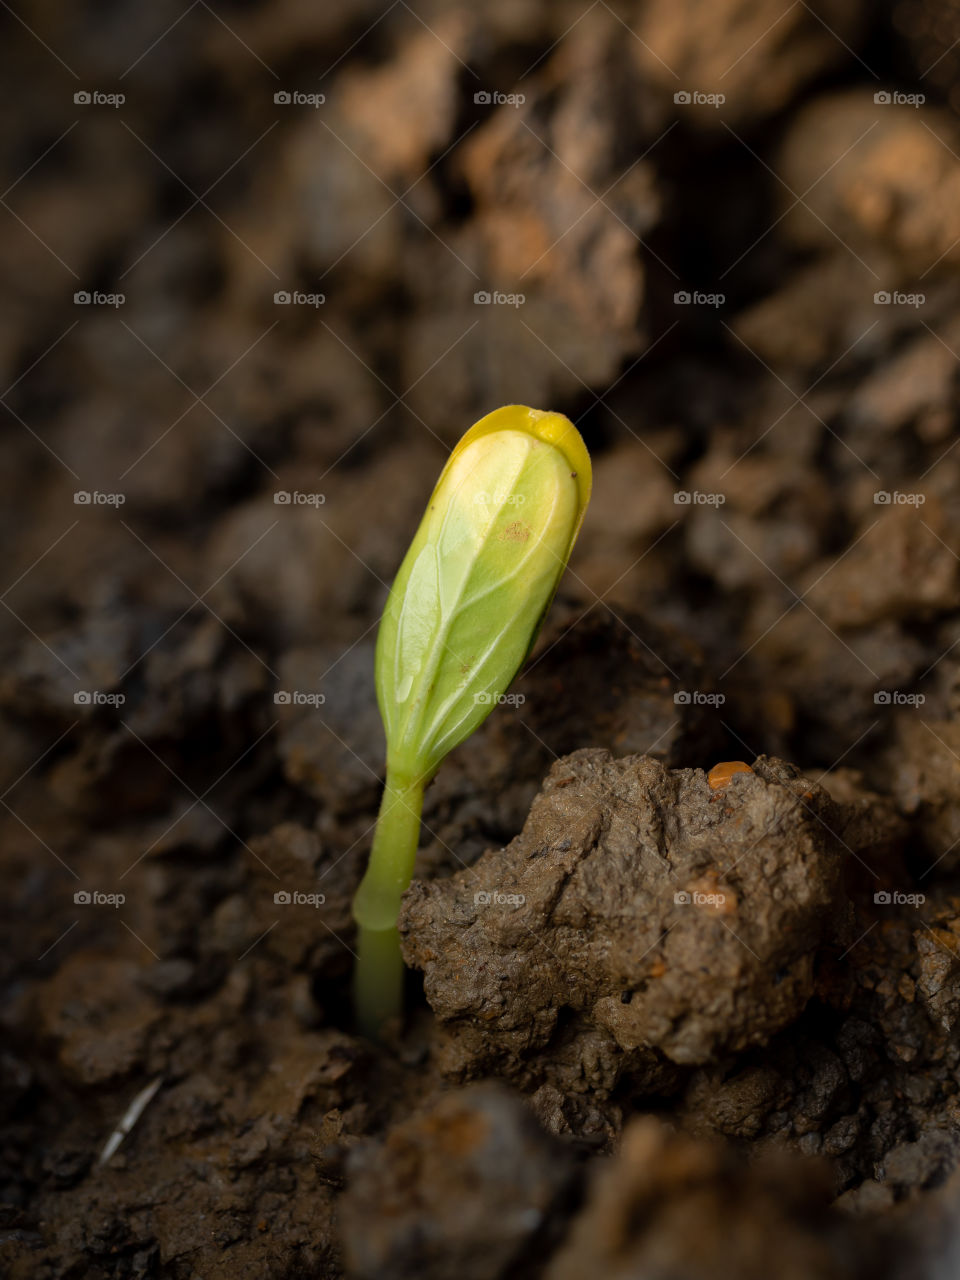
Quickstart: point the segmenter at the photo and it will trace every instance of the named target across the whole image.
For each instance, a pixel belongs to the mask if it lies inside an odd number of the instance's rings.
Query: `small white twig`
[[[112,1132],[105,1145],[99,1159],[99,1164],[104,1164],[110,1159],[136,1124],[143,1112],[162,1084],[162,1077],[158,1077],[141,1091],[130,1104],[116,1129]]]

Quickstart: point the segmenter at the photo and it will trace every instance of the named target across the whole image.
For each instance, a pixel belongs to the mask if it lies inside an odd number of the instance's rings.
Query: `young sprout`
[[[401,1012],[403,972],[397,925],[401,896],[411,881],[419,836],[423,791],[448,753],[473,733],[502,697],[533,645],[568,560],[591,493],[591,467],[588,452],[575,426],[561,414],[508,405],[482,418],[464,435],[449,457],[393,585],[379,627],[375,665],[377,697],[387,740],[386,782],[367,870],[352,904],[359,937],[355,989],[359,1025],[366,1034],[376,1037],[386,1019]]]

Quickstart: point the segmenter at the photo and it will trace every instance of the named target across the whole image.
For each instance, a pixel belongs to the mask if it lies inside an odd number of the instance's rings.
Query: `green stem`
[[[404,968],[401,955],[397,928],[380,931],[367,929],[361,926],[357,933],[357,962],[354,974],[354,997],[359,1031],[373,1041],[378,1039],[383,1026],[388,1020],[402,1014]]]
[[[402,895],[411,881],[419,838],[424,785],[423,779],[400,774],[388,765],[386,781],[367,870],[353,901],[353,916],[358,925],[358,961],[355,973],[355,997],[358,1022],[364,1034],[376,1039],[386,1019],[402,1014],[403,967],[396,924]]]

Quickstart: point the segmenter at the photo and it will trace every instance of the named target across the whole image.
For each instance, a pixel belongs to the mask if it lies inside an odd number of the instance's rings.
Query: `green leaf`
[[[429,779],[448,752],[469,736],[498,704],[533,644],[567,562],[591,492],[590,458],[574,425],[561,415],[510,405],[487,416],[468,431],[449,457],[391,590],[378,635],[376,662],[377,696],[387,735],[388,769],[398,777]]]

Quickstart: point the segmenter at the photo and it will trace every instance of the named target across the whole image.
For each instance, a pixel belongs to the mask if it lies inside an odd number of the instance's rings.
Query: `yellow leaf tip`
[[[569,462],[572,478],[576,478],[581,516],[590,500],[592,485],[592,468],[589,454],[582,438],[574,423],[564,415],[554,411],[537,409],[521,405],[507,405],[493,411],[482,418],[468,430],[458,443],[450,457],[455,456],[481,436],[504,430],[521,431],[557,448]]]

